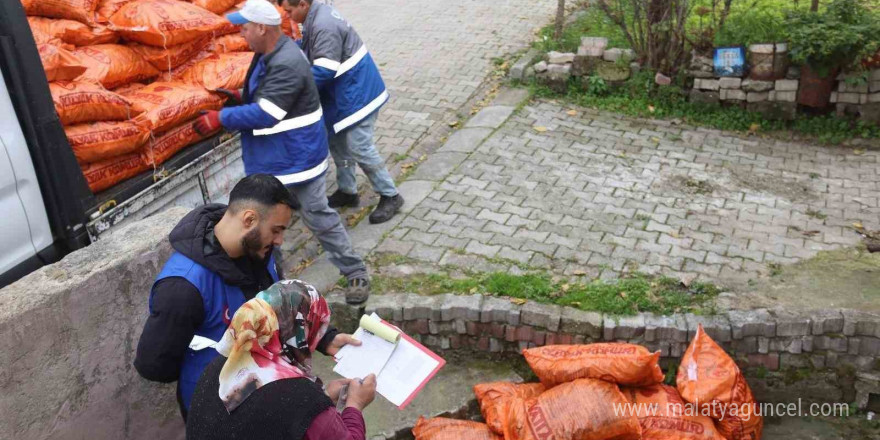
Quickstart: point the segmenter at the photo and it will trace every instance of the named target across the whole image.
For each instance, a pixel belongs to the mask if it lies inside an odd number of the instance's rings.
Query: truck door
[[[45,208],[30,155],[1,72],[0,73],[0,115],[4,115],[0,120],[0,250],[0,275],[12,271],[31,270],[26,266],[41,265],[36,254],[52,244],[53,240]]]

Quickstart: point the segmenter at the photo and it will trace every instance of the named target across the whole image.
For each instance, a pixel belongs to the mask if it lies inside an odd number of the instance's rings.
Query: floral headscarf
[[[298,280],[285,280],[274,284],[243,305],[235,314],[230,325],[215,349],[227,358],[219,377],[219,396],[230,413],[257,389],[276,380],[303,377],[316,380],[311,370],[311,354],[329,327],[330,311],[325,300],[314,287]]]

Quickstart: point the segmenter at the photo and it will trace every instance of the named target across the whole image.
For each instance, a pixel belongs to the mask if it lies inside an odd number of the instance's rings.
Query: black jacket
[[[226,409],[218,394],[220,373],[227,358],[219,355],[208,366],[200,378],[193,397],[187,422],[186,436],[187,440],[251,439],[258,440],[299,440],[303,438],[314,418],[334,404],[323,391],[321,386],[305,378],[283,379],[269,383],[255,391],[230,414]]]
[[[134,365],[139,374],[146,379],[161,382],[172,382],[178,379],[185,352],[196,331],[202,324],[205,312],[202,298],[198,289],[186,280],[179,277],[169,277],[157,282],[154,287],[152,311],[146,322],[138,344]],[[273,280],[267,268],[268,260],[259,261],[246,257],[231,259],[223,249],[212,232],[214,227],[226,211],[226,205],[210,204],[194,210],[185,216],[171,232],[169,238],[173,249],[221,276],[226,283],[240,288],[248,300],[272,284]],[[332,327],[319,344],[318,348],[322,353],[338,332]],[[280,267],[276,267],[279,277],[283,277]]]

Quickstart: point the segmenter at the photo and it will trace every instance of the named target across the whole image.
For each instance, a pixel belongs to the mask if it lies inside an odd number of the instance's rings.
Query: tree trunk
[[[810,7],[811,12],[818,12],[819,4],[819,0],[812,0],[811,5],[811,9]]]
[[[555,39],[559,40],[562,36],[564,23],[564,16],[565,0],[558,0],[558,4],[557,9],[555,25]]]

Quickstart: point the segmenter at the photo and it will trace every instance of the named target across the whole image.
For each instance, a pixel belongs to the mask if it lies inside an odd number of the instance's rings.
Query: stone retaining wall
[[[820,310],[809,312],[792,312],[780,309],[729,312],[711,316],[684,314],[661,316],[645,313],[634,316],[617,317],[565,307],[530,302],[518,306],[507,298],[453,295],[423,296],[412,294],[372,295],[364,307],[355,310],[338,298],[331,298],[333,312],[343,314],[340,324],[345,330],[353,326],[359,313],[377,313],[426,345],[438,349],[472,349],[497,353],[511,352],[542,345],[617,341],[641,344],[652,350],[660,350],[665,361],[677,363],[699,325],[745,368],[758,367],[770,372],[787,369],[852,370],[870,382],[880,368],[880,314],[850,310]]]

